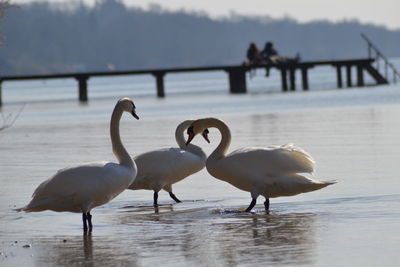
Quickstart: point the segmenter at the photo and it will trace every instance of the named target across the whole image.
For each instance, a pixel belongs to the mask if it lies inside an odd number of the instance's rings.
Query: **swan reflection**
[[[82,236],[73,236],[60,238],[56,237],[36,240],[35,248],[37,252],[34,256],[35,266],[85,266],[89,267],[98,266],[115,266],[116,261],[120,266],[137,266],[137,256],[135,252],[137,248],[133,245],[128,248],[133,250],[128,253],[127,247],[114,236],[93,236],[90,234],[85,234]]]
[[[261,259],[265,263],[280,263],[285,264],[294,263],[310,264],[313,260],[313,251],[315,246],[315,242],[314,238],[315,234],[314,230],[315,214],[286,214],[280,215],[274,214],[272,215],[254,215],[238,216],[218,219],[217,222],[211,223],[196,232],[200,235],[195,235],[196,231],[192,230],[190,225],[187,228],[188,238],[186,238],[185,251],[189,254],[185,255],[192,260],[201,259],[212,259],[209,263],[216,262],[224,263],[228,262],[231,265],[236,265],[244,262],[251,263],[259,263]]]
[[[202,207],[190,209],[170,211],[166,209],[157,214],[151,212],[150,207],[143,211],[143,207],[129,212],[120,212],[117,217],[112,219],[114,223],[120,223],[122,227],[129,227],[130,242],[141,245],[141,252],[138,251],[139,256],[154,255],[151,261],[166,264],[185,265],[191,263],[202,265],[236,265],[244,263],[258,263],[262,260],[265,264],[270,263],[291,264],[289,263],[304,264],[313,263],[315,246],[315,226],[318,216],[312,213],[266,214],[253,214],[238,212],[220,213],[216,214],[210,209]],[[174,259],[181,259],[174,263]]]
[[[85,263],[86,263],[85,266],[94,266],[93,263],[93,244],[91,232],[83,235],[83,247]],[[89,262],[90,264],[90,265],[88,264]]]

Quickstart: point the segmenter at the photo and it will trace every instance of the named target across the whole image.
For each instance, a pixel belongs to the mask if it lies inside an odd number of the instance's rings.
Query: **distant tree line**
[[[6,9],[7,9],[12,6],[13,5],[11,5],[9,0],[0,0],[0,24],[5,14]],[[1,41],[3,37],[2,33],[0,33],[0,45],[2,44]]]
[[[147,11],[137,8],[128,8],[117,0],[100,0],[92,7],[88,7],[78,0],[64,4],[33,3],[7,9],[5,17],[0,25],[0,31],[5,37],[4,43],[0,50],[0,75],[9,74],[38,74],[77,71],[101,71],[111,69],[119,70],[148,68],[240,64],[245,60],[246,50],[250,42],[256,42],[261,49],[267,41],[272,41],[281,54],[293,57],[298,51],[303,60],[353,58],[367,56],[367,48],[360,36],[360,31],[369,36],[388,57],[400,56],[400,30],[394,31],[380,26],[364,24],[354,21],[344,21],[336,23],[321,21],[301,23],[289,18],[273,19],[266,17],[249,17],[234,15],[224,19],[213,20],[203,14],[183,12],[167,12],[156,6]]]

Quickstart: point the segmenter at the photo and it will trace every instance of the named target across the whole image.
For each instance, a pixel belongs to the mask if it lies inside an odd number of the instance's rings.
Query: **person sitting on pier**
[[[246,65],[259,65],[264,63],[263,57],[260,51],[257,46],[254,42],[252,42],[247,50],[247,57],[248,61]]]
[[[288,63],[296,63],[300,61],[300,57],[298,53],[295,58],[284,57],[284,56],[279,55],[272,42],[267,42],[264,48],[261,52],[265,64],[271,64],[276,65]],[[266,74],[265,74],[268,78],[269,74],[270,66],[266,66]]]

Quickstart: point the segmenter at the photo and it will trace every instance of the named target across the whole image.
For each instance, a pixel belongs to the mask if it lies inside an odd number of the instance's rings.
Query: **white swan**
[[[186,146],[185,142],[184,133],[185,131],[194,120],[186,120],[178,125],[175,132],[175,138],[179,148],[176,147],[160,149],[147,152],[134,157],[134,161],[136,162],[138,169],[138,173],[136,179],[128,188],[132,190],[145,189],[154,191],[153,198],[153,206],[157,208],[158,192],[162,189],[168,192],[171,198],[177,202],[181,201],[172,193],[172,184],[176,183],[189,176],[199,171],[205,167],[206,155],[200,147],[192,144]],[[202,131],[207,135],[208,130]]]
[[[113,199],[128,187],[133,181],[137,173],[137,168],[121,142],[119,131],[119,121],[124,111],[131,113],[137,119],[139,119],[135,112],[135,106],[132,100],[128,98],[122,98],[117,103],[112,114],[110,126],[110,132],[113,151],[120,164],[109,162],[96,162],[84,164],[74,167],[67,168],[60,170],[52,177],[41,183],[33,193],[33,198],[29,204],[18,211],[34,212],[46,210],[76,212],[82,213],[83,227],[85,232],[92,231],[91,209],[106,203]]]
[[[201,133],[204,129],[212,127],[217,128],[220,132],[222,137],[219,145],[208,158],[206,162],[206,167],[209,173],[216,178],[227,182],[240,189],[251,193],[252,201],[246,211],[250,211],[256,203],[256,200],[259,195],[265,196],[266,200],[264,204],[267,211],[269,210],[269,198],[284,196],[290,196],[320,189],[336,182],[334,181],[319,181],[302,176],[298,173],[311,173],[314,171],[315,163],[311,156],[303,150],[290,144],[282,146],[275,146],[263,148],[247,147],[239,149],[226,156],[231,140],[231,134],[227,125],[219,119],[213,118],[198,119],[187,129],[188,136],[188,144],[196,134]]]

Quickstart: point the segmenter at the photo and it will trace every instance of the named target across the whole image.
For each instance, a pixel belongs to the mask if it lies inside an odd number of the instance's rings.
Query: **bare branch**
[[[0,131],[4,130],[12,126],[18,118],[22,112],[26,104],[24,104],[19,110],[17,114],[14,117],[11,112],[10,114],[6,115],[2,113],[1,112],[2,122],[2,126],[0,126]]]

